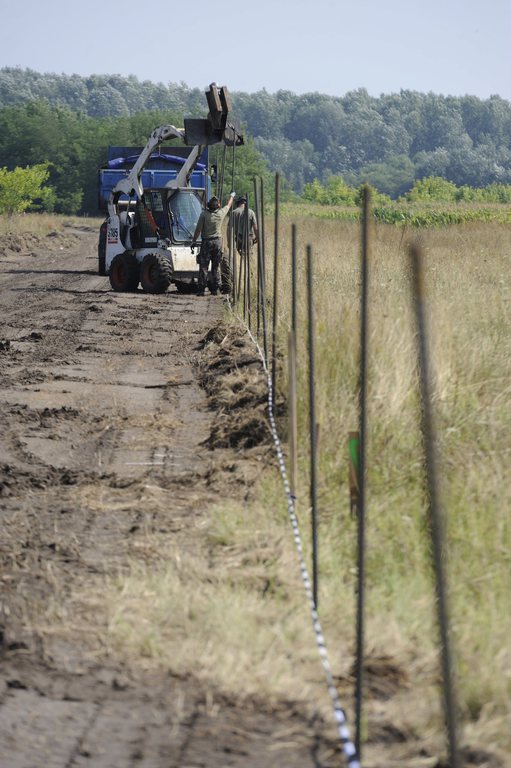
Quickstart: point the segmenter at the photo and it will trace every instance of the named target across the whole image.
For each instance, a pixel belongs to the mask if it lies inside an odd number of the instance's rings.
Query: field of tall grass
[[[508,641],[511,612],[511,494],[509,480],[511,411],[509,297],[509,269],[511,265],[511,231],[510,226],[475,224],[420,231],[424,251],[434,382],[434,406],[438,428],[441,498],[447,525],[447,560],[453,637],[460,704],[468,730],[485,729],[485,738],[498,731],[502,747],[511,747],[511,648]],[[367,644],[369,652],[379,655],[395,654],[413,657],[419,667],[432,655],[436,644],[431,575],[425,520],[414,345],[406,246],[415,233],[380,225],[376,228],[370,275],[370,348],[369,352]],[[356,528],[348,513],[347,434],[357,426],[359,251],[359,234],[357,225],[308,220],[298,225],[302,281],[300,307],[305,307],[304,250],[307,243],[313,246],[316,340],[317,419],[319,423],[320,525],[320,611],[328,634],[335,642],[341,615],[352,627],[354,602],[345,596],[353,594]],[[300,429],[303,447],[299,507],[307,520],[307,439],[308,419],[305,315],[302,311],[299,355]],[[281,318],[282,334],[289,325],[289,299]],[[283,254],[290,250],[284,234]]]
[[[511,227],[480,222],[419,231],[424,252],[434,388],[433,404],[438,428],[441,499],[447,530],[447,569],[456,678],[465,743],[511,751],[511,492],[509,484],[511,409],[509,305],[509,274],[511,263]],[[108,584],[106,594],[112,608],[108,642],[113,652],[184,673],[194,672],[213,685],[236,694],[295,699],[326,713],[329,709],[313,639],[278,470],[267,472],[250,501],[215,504],[197,532],[196,557],[156,558],[154,564],[133,563],[132,573]],[[367,653],[370,659],[392,659],[408,680],[407,691],[387,709],[405,731],[418,737],[442,731],[433,586],[427,539],[407,249],[415,230],[379,224],[376,228],[370,275],[370,312],[367,535]],[[306,358],[305,245],[313,246],[316,343],[317,419],[319,423],[319,609],[335,672],[346,694],[354,644],[356,524],[349,511],[347,436],[358,425],[357,404],[360,270],[358,223],[303,217],[297,222],[300,284],[298,353],[300,462],[297,507],[302,532],[309,547],[308,454],[308,379]],[[290,228],[292,213],[281,222],[279,340],[284,354],[290,319]],[[285,360],[278,385],[286,393]],[[271,262],[272,244],[268,225],[267,260]]]

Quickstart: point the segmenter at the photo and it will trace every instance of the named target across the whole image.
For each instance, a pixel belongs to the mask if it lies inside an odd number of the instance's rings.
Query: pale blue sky
[[[227,85],[231,91],[286,90],[301,93],[316,91],[341,96],[350,90],[365,87],[372,96],[404,89],[455,95],[472,94],[484,99],[495,93],[511,101],[511,0],[279,0],[263,0],[230,2],[159,0],[155,2],[96,0],[77,2],[70,0],[23,0],[0,0],[0,66],[20,66],[41,72],[132,75],[155,82],[184,82],[193,87],[205,88],[212,81]]]

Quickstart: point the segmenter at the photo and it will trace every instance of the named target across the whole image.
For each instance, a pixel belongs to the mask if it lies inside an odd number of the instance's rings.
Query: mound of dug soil
[[[273,443],[268,423],[267,404],[267,378],[262,363],[246,330],[239,326],[220,324],[206,334],[199,367],[201,384],[207,392],[211,409],[216,413],[208,442],[209,448],[251,448],[262,445],[269,445]]]

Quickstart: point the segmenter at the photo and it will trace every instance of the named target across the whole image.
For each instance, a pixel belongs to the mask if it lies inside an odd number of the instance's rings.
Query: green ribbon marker
[[[353,514],[357,507],[359,499],[359,480],[360,458],[360,438],[358,430],[357,432],[349,432],[348,440],[349,460],[349,476],[350,498],[350,510]]]

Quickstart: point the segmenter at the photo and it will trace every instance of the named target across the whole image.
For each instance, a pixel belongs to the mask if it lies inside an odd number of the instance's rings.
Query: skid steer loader
[[[167,124],[154,130],[146,145],[125,177],[118,180],[109,193],[108,202],[108,217],[101,227],[98,248],[98,265],[100,273],[108,274],[114,291],[136,291],[140,283],[145,293],[164,293],[173,282],[178,291],[191,291],[198,276],[196,258],[191,248],[193,233],[202,208],[207,204],[208,185],[199,188],[190,184],[191,177],[198,164],[205,147],[222,142],[229,147],[244,144],[236,125],[228,120],[231,106],[226,86],[220,87],[213,82],[206,93],[209,109],[207,119],[185,119],[183,130]],[[156,149],[165,141],[176,138],[192,148],[175,177],[168,180],[164,186],[144,189],[142,177],[143,171]]]

